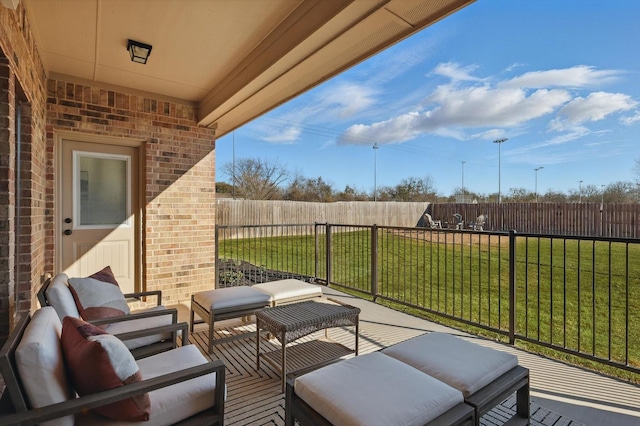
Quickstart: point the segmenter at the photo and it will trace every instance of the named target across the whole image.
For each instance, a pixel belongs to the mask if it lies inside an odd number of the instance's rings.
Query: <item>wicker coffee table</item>
[[[306,301],[256,310],[256,369],[260,370],[260,360],[267,362],[280,371],[282,378],[282,391],[284,391],[287,371],[287,344],[317,331],[324,330],[327,340],[307,342],[289,347],[291,358],[298,354],[297,364],[295,370],[307,367],[354,353],[358,356],[358,328],[360,309],[349,305],[341,304],[334,304],[311,301]],[[355,326],[355,350],[328,339],[327,328]],[[260,353],[260,330],[270,332],[281,343],[281,350]],[[308,356],[313,352],[313,357]]]

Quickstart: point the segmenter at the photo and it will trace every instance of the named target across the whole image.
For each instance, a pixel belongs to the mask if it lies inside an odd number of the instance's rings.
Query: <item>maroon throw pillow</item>
[[[88,321],[99,319],[125,315],[130,313],[129,307],[110,267],[108,266],[86,278],[68,278],[69,288],[74,298],[78,310],[82,318]]]
[[[63,321],[61,340],[64,358],[70,378],[78,395],[83,396],[141,381],[142,377],[134,358],[124,344],[114,336],[91,324],[80,319],[67,316]],[[145,421],[149,420],[151,405],[149,394],[140,395],[97,408],[93,411],[103,416],[120,421]]]

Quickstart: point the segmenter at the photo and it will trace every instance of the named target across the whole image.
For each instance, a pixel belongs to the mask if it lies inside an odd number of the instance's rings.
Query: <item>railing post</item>
[[[515,245],[516,237],[516,230],[510,230],[509,233],[509,342],[512,346],[515,342],[516,324],[516,243]]]
[[[378,292],[378,258],[377,254],[378,240],[378,228],[376,224],[374,224],[371,229],[371,293],[373,297],[373,301],[375,302],[377,298]]]
[[[318,279],[319,257],[318,248],[319,244],[318,231],[319,224],[316,222],[314,225],[314,248],[315,246],[314,255],[314,278],[316,282]]]
[[[214,234],[214,254],[215,264],[214,269],[215,273],[214,280],[214,288],[218,288],[219,274],[219,226],[217,225],[213,228],[215,229]]]
[[[331,261],[331,225],[327,224],[326,227],[326,249],[325,247],[326,253],[326,268],[327,280],[326,284],[330,286],[332,274]]]

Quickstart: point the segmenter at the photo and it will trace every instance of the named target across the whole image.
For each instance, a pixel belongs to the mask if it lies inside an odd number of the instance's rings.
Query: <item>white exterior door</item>
[[[61,164],[59,168],[60,190],[59,224],[56,228],[60,233],[61,249],[59,270],[71,277],[84,277],[100,270],[106,266],[110,266],[123,292],[132,292],[139,288],[137,280],[137,233],[139,218],[135,215],[139,212],[138,197],[138,147],[81,142],[62,138]]]

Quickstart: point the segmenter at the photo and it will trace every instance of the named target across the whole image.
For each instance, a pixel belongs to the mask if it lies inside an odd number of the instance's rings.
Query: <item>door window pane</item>
[[[127,192],[128,172],[128,158],[97,157],[79,153],[76,157],[76,204],[80,218],[79,225],[86,226],[108,225],[114,227],[127,222],[128,214],[128,196]]]

